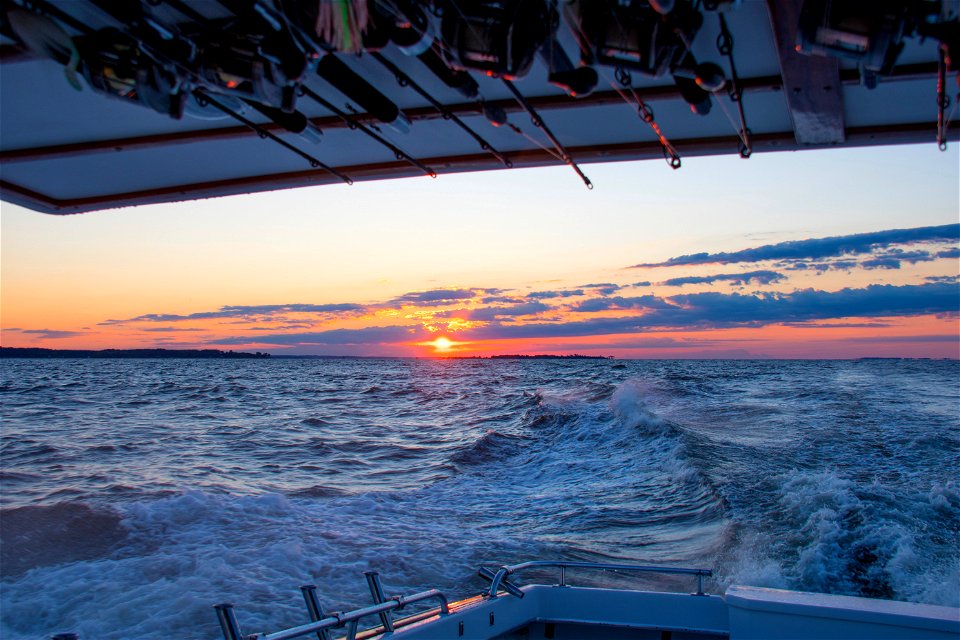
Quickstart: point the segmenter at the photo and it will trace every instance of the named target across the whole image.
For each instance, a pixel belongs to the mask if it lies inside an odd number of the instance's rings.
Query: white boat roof
[[[172,119],[142,106],[105,96],[86,86],[79,92],[67,82],[63,68],[53,60],[37,58],[6,35],[0,42],[0,186],[3,200],[39,211],[60,214],[341,182],[339,178],[233,120]],[[929,142],[936,145],[937,117],[938,42],[909,38],[892,73],[868,90],[855,62],[799,54],[794,50],[796,22],[802,0],[748,0],[724,15],[734,39],[733,55],[743,92],[743,104],[753,152]],[[663,149],[653,131],[611,86],[614,70],[600,67],[601,80],[593,94],[574,99],[546,80],[547,71],[539,60],[516,84],[578,164],[647,159],[663,160]],[[404,85],[369,55],[337,55],[399,106],[413,124],[404,135],[380,124],[380,135],[439,174],[485,170],[510,170],[420,95]],[[476,101],[467,100],[430,73],[422,63],[389,45],[382,53],[519,168],[560,164],[550,144],[500,79],[473,73],[485,103],[503,108],[520,133],[509,127],[493,127]],[[632,81],[639,97],[653,108],[657,123],[681,157],[739,153],[737,106],[726,94],[714,96],[714,107],[706,117],[693,114],[671,78],[647,78],[635,74]],[[383,145],[349,127],[320,104],[301,99],[297,106],[324,134],[315,146],[277,127],[249,108],[244,115],[356,181],[424,175]],[[708,13],[691,49],[698,59],[728,67],[716,44],[719,28],[717,14]],[[55,0],[51,3],[97,29],[114,23],[85,0]],[[348,98],[314,73],[306,85],[343,109]],[[356,118],[369,124],[373,121],[361,113]],[[958,139],[955,126],[948,138]]]

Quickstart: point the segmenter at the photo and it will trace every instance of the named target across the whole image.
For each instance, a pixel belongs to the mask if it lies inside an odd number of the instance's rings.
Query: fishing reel
[[[687,52],[702,24],[703,18],[688,0],[585,0],[579,3],[579,16],[580,30],[586,41],[580,44],[586,53],[587,62],[596,62],[603,65],[628,69],[650,77],[659,77],[674,69]]]
[[[262,35],[241,29],[224,29],[208,31],[194,40],[199,43],[196,60],[196,72],[205,87],[215,92],[251,100],[289,112],[294,110],[301,82],[308,68],[308,60],[304,55],[282,56],[274,55],[268,39]]]
[[[797,38],[798,50],[805,54],[834,57],[854,61],[859,65],[865,85],[870,89],[876,86],[878,77],[891,73],[904,46],[904,39],[916,35],[937,38],[948,52],[960,53],[960,28],[956,15],[946,15],[948,3],[931,0],[806,0],[800,15]]]
[[[174,119],[182,118],[189,95],[183,88],[183,83],[177,75],[144,54],[134,39],[115,29],[109,28],[75,40],[80,59],[80,69],[89,86],[95,90],[110,96],[141,104]]]
[[[450,0],[441,4],[443,11],[441,29],[443,38],[448,46],[445,52],[449,64],[455,69],[480,71],[488,75],[511,79],[523,77],[529,70],[539,49],[556,25],[558,17],[545,0]]]

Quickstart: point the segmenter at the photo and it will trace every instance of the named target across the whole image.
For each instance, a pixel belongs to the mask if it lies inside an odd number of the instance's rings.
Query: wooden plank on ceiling
[[[801,145],[825,145],[842,144],[845,140],[845,128],[843,102],[841,90],[839,61],[833,58],[801,55],[796,49],[798,23],[803,0],[767,0],[785,91],[797,142]]]

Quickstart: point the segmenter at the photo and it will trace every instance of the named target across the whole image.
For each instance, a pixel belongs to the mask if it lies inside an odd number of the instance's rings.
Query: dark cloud
[[[452,303],[470,300],[482,295],[493,296],[503,293],[501,289],[468,288],[464,289],[457,288],[455,289],[438,289],[408,293],[393,299],[388,304],[418,306],[441,306]]]
[[[619,291],[622,287],[614,283],[596,283],[581,285],[581,289],[589,289],[601,295],[608,296]]]
[[[231,318],[251,318],[261,316],[271,316],[282,313],[302,313],[325,314],[350,313],[361,312],[367,308],[362,305],[350,303],[326,304],[298,304],[264,305],[237,305],[225,306],[216,311],[199,312],[185,315],[171,314],[147,314],[124,320],[118,320],[112,319],[99,323],[99,325],[114,325],[135,322],[173,322],[197,320]]]
[[[140,329],[140,331],[147,332],[198,332],[203,330],[199,328],[190,328],[167,326],[169,327],[145,327]]]
[[[534,301],[507,306],[478,308],[456,314],[456,316],[466,320],[479,321],[493,321],[499,318],[504,317],[531,316],[552,309],[549,306],[538,301]]]
[[[854,317],[878,317],[957,313],[959,287],[951,284],[930,283],[921,285],[872,285],[859,289],[848,289],[832,292],[809,289],[786,293],[749,294],[709,292],[668,297],[645,296],[634,298],[604,298],[587,301],[572,308],[578,311],[594,311],[618,309],[631,309],[644,312],[630,317],[600,318],[564,323],[492,324],[468,331],[463,334],[472,339],[540,338],[613,334],[675,329],[697,330],[736,327],[758,327],[772,324],[793,323]]]
[[[540,291],[527,293],[527,298],[542,299],[564,298],[582,296],[584,295],[584,289],[576,289],[574,290]]]
[[[859,265],[866,269],[888,269],[895,270],[901,268],[901,261],[897,259],[885,257],[886,258],[876,258],[865,260]]]
[[[41,339],[56,339],[67,338],[85,335],[85,332],[79,331],[40,329],[21,329],[20,333],[35,335]]]
[[[795,261],[778,262],[776,266],[787,270],[798,271],[814,271],[818,273],[823,273],[830,270],[850,270],[856,267],[859,263],[854,260],[833,260],[829,261],[817,262]]]
[[[932,261],[936,257],[933,253],[925,251],[906,251],[899,249],[893,249],[883,253],[875,254],[872,258],[861,262],[860,266],[869,269],[874,269],[878,268],[887,269],[900,269],[904,262],[911,264]]]
[[[739,273],[718,274],[706,276],[693,276],[672,278],[658,284],[665,286],[681,286],[689,284],[712,284],[719,281],[727,281],[732,284],[743,285],[750,284],[765,285],[782,281],[787,277],[778,272],[766,270],[760,270],[751,272]]]
[[[960,283],[960,276],[954,275],[949,276],[930,276],[926,277],[926,281],[934,283],[942,283],[955,284]]]
[[[633,284],[629,286],[636,287],[649,287],[653,284],[649,281],[640,281],[640,282],[633,283]]]
[[[876,254],[876,257],[895,259],[912,264],[920,262],[926,262],[934,260],[936,256],[932,252],[918,250],[906,251],[902,249],[892,249],[883,253]]]
[[[936,254],[936,258],[960,258],[960,248],[952,248],[947,250],[941,251]]]
[[[603,311],[616,310],[645,310],[662,308],[671,304],[663,298],[651,295],[632,297],[614,297],[589,299],[571,306],[570,311],[592,313]]]
[[[524,299],[513,296],[490,296],[479,299],[482,304],[511,304],[520,302]]]
[[[336,329],[317,332],[272,334],[264,335],[227,337],[210,341],[210,345],[229,345],[264,344],[294,346],[299,345],[361,345],[406,342],[426,339],[428,332],[419,325],[402,326],[371,327],[355,329]]]
[[[725,264],[774,260],[817,260],[825,258],[869,253],[898,244],[960,240],[960,224],[946,225],[894,230],[784,242],[734,252],[702,253],[678,256],[659,263],[643,263],[635,265],[631,268],[641,268],[720,263]]]

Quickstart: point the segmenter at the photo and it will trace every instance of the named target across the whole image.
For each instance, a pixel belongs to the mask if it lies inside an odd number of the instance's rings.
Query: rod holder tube
[[[524,598],[524,592],[519,588],[508,580],[504,579],[500,582],[500,587],[504,589],[509,593],[519,598]],[[490,581],[494,579],[496,574],[490,570],[482,566],[478,571],[478,575],[483,578]]]
[[[243,636],[237,620],[233,605],[229,603],[223,603],[214,606],[225,640],[243,640]]]
[[[382,604],[386,600],[378,572],[373,571],[364,572],[370,592],[375,604]],[[392,632],[394,629],[391,617],[389,611],[383,611],[378,614],[382,624],[386,632]]]
[[[560,575],[559,586],[566,586],[565,577],[565,572],[566,568],[563,564],[560,567]]]
[[[317,586],[312,585],[304,585],[300,587],[311,621],[316,622],[321,620],[325,617],[317,595]],[[329,640],[329,631],[325,629],[320,629],[316,633],[318,640]]]

